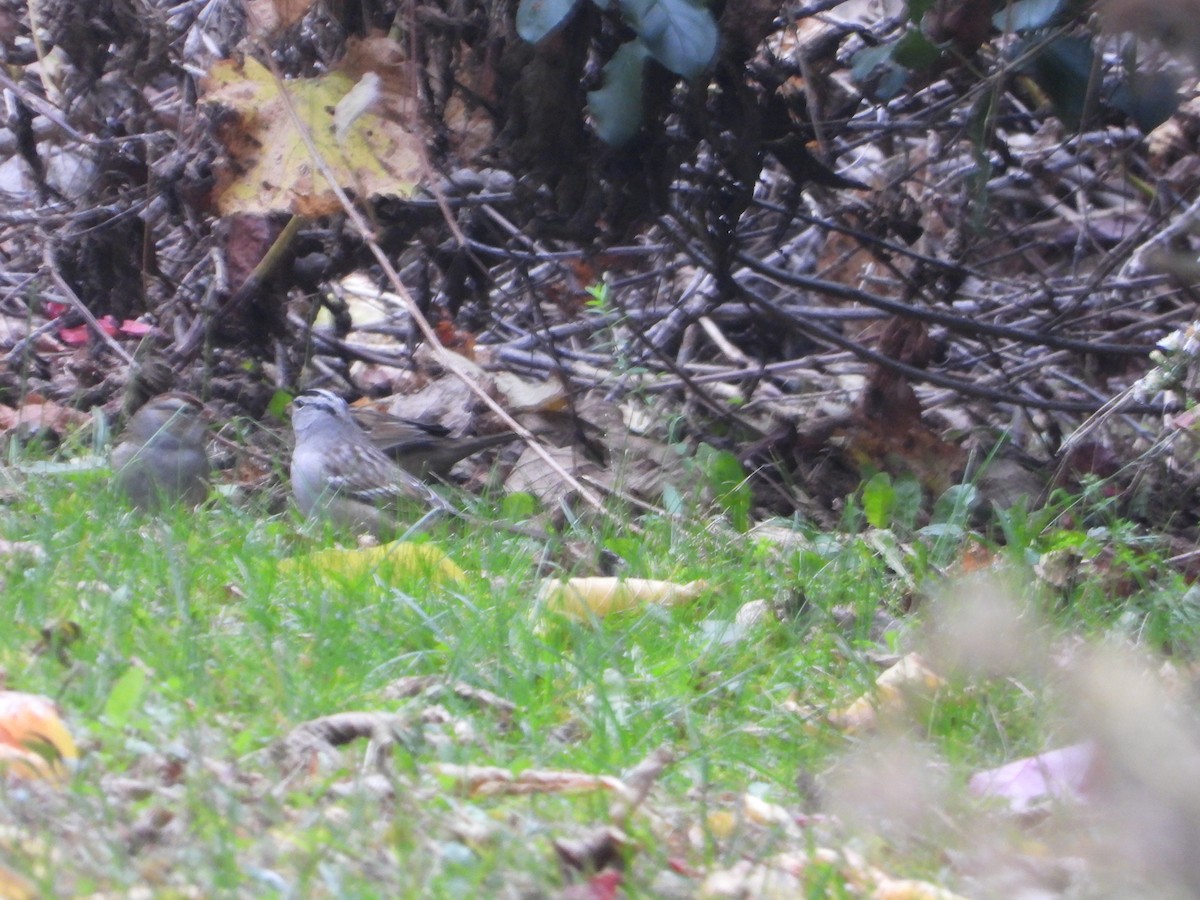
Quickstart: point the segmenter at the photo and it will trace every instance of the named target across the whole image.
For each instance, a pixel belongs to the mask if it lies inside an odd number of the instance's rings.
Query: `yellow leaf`
[[[356,582],[373,574],[385,585],[419,580],[439,584],[463,582],[467,574],[435,545],[427,543],[392,542],[387,544],[359,549],[331,548],[284,561],[279,565],[282,573],[300,572],[324,576],[332,576],[347,582]]]
[[[647,604],[670,606],[682,605],[695,599],[707,589],[707,583],[699,580],[683,584],[667,581],[635,578],[623,579],[608,577],[585,577],[560,581],[553,579],[544,580],[538,592],[536,608],[543,613],[556,613],[571,618],[584,621],[635,608]]]
[[[37,888],[28,879],[16,872],[0,865],[0,900],[35,900],[38,896]]]
[[[736,816],[728,810],[713,810],[708,813],[706,820],[710,833],[718,840],[727,840],[735,833],[738,821]]]
[[[296,113],[294,118],[273,74],[251,57],[240,63],[223,59],[211,69],[204,83],[204,100],[228,110],[218,121],[217,133],[228,152],[232,165],[219,175],[216,202],[220,214],[290,212],[311,217],[341,209],[335,193],[320,171],[295,121],[299,119],[339,186],[363,198],[380,194],[406,197],[413,194],[424,168],[419,137],[398,122],[412,105],[411,99],[389,90],[378,74],[369,71],[360,78],[336,70],[318,78],[288,80],[281,83]],[[343,102],[349,94],[351,107],[359,96],[369,97],[370,108],[355,108],[351,115]],[[354,90],[365,79],[370,90]]]
[[[892,716],[910,711],[914,700],[931,698],[946,682],[932,669],[918,653],[910,653],[879,675],[876,680],[876,690],[873,695],[863,695],[843,709],[830,714],[829,719],[834,726],[852,733],[875,729],[881,716]]]

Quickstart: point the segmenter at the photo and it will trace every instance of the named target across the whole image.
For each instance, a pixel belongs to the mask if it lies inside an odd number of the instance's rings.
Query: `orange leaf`
[[[20,778],[38,778],[62,782],[67,776],[70,763],[78,758],[78,749],[58,714],[56,706],[50,699],[42,696],[13,691],[0,691],[0,772]]]

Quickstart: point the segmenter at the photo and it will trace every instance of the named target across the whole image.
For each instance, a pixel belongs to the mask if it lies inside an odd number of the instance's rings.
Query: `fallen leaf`
[[[968,783],[969,790],[978,797],[997,797],[1006,801],[1014,813],[1025,813],[1034,807],[1050,801],[1078,801],[1084,798],[1095,778],[1100,764],[1098,749],[1094,743],[1084,742],[1023,758],[999,767],[979,772],[972,776]]]
[[[931,669],[918,653],[909,653],[877,677],[875,691],[860,697],[844,709],[829,714],[829,722],[836,727],[852,733],[875,729],[881,717],[892,717],[912,712],[914,701],[930,699],[945,683],[944,679]]]
[[[447,763],[435,763],[432,768],[439,775],[452,781],[456,789],[476,796],[549,794],[609,791],[623,798],[636,799],[633,792],[618,777],[573,771],[528,769],[517,774],[500,767],[462,765]]]
[[[78,755],[76,745],[58,713],[56,705],[47,697],[13,691],[0,691],[0,772],[11,777],[48,780],[59,783],[65,781]]]
[[[412,744],[408,731],[410,724],[407,718],[393,713],[368,711],[352,711],[333,714],[308,721],[296,726],[277,746],[275,754],[287,770],[314,773],[319,770],[322,760],[340,761],[335,748],[360,739],[369,739],[372,743],[372,755],[378,757],[390,750],[394,743]]]
[[[92,419],[88,413],[66,407],[52,401],[27,399],[26,403],[18,409],[0,406],[0,436],[6,437],[14,434],[23,440],[41,436],[57,441],[70,431],[81,428],[91,423]]]
[[[5,900],[36,900],[39,895],[37,888],[31,881],[18,873],[4,866],[0,866],[0,899]]]
[[[668,581],[636,578],[622,579],[610,577],[583,577],[561,581],[557,579],[544,579],[538,592],[535,607],[539,615],[558,614],[575,620],[586,621],[652,604],[670,607],[686,604],[700,596],[708,588],[707,581],[697,580],[684,584]]]
[[[618,828],[611,826],[605,826],[594,829],[578,838],[558,838],[552,842],[562,870],[569,875],[575,873],[599,872],[611,866],[621,866],[623,862],[622,853],[624,849],[633,845],[628,836]]]
[[[127,319],[122,321],[117,331],[120,336],[127,337],[142,337],[155,332],[154,326],[137,320]]]
[[[411,116],[412,98],[390,80],[384,80],[379,101],[346,124],[340,136],[334,124],[338,105],[361,79],[340,70],[315,78],[287,80],[281,84],[291,102],[284,99],[275,75],[251,57],[239,62],[221,60],[209,72],[204,83],[204,101],[227,110],[227,115],[218,117],[217,136],[227,149],[232,164],[219,174],[215,197],[221,215],[239,212],[267,213],[284,211],[312,217],[340,210],[340,204],[300,134],[297,118],[339,186],[363,197],[382,195],[408,197],[415,191],[423,171],[421,138],[400,123]]]
[[[299,572],[317,576],[329,576],[348,582],[356,582],[373,575],[380,583],[389,585],[417,580],[431,584],[451,584],[466,580],[466,573],[434,544],[397,541],[372,547],[347,549],[335,547],[280,562],[280,572],[287,574]]]

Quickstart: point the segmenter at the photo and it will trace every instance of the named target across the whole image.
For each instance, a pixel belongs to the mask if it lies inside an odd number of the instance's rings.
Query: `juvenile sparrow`
[[[388,535],[396,530],[398,501],[418,501],[432,508],[411,530],[417,530],[429,517],[449,511],[448,503],[414,475],[399,467],[375,446],[354,419],[346,402],[330,391],[317,389],[304,392],[293,403],[292,423],[295,439],[290,471],[293,495],[300,510],[307,516],[322,516],[338,525],[356,530],[366,530],[378,535]]]
[[[157,510],[164,503],[181,502],[196,506],[207,497],[210,466],[205,449],[206,425],[203,406],[195,397],[180,393],[165,393],[152,398],[133,414],[111,456],[117,486],[137,508],[149,511]]]
[[[510,432],[479,436],[451,437],[448,429],[441,425],[392,416],[369,408],[353,408],[351,413],[356,422],[367,434],[371,442],[405,470],[423,479],[433,476],[445,477],[457,462],[489,448],[510,442],[518,436]]]

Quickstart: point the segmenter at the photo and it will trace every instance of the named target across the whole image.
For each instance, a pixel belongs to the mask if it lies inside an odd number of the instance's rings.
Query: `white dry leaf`
[[[498,372],[493,376],[497,392],[501,397],[504,406],[512,413],[559,411],[565,409],[567,397],[562,383],[556,380],[535,381],[518,376],[508,372]]]
[[[350,128],[358,118],[370,110],[380,98],[382,80],[376,72],[367,71],[355,85],[335,106],[333,118],[336,138],[339,142],[345,139]]]

